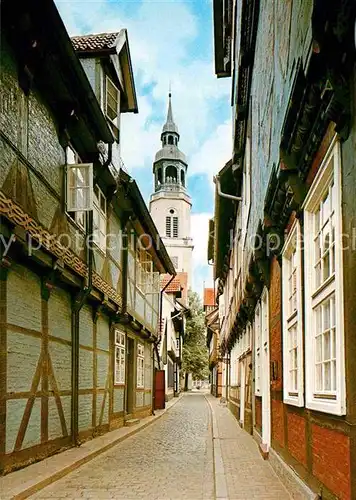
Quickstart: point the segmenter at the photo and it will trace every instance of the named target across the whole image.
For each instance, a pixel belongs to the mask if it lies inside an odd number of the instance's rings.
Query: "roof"
[[[133,71],[130,52],[127,31],[126,29],[120,29],[122,30],[110,33],[90,34],[72,37],[71,41],[76,53],[80,59],[96,57],[105,57],[110,59],[113,65],[114,69],[121,84],[122,84],[121,77],[117,62],[112,58],[119,55],[120,64],[122,72],[123,84],[123,95],[120,104],[120,109],[121,113],[130,112],[138,112],[137,98],[136,94]]]
[[[14,0],[10,2],[2,2],[1,8],[3,32],[16,56],[22,61],[24,48],[32,46],[31,57],[26,61],[28,73],[35,75],[34,84],[52,109],[55,116],[68,126],[68,131],[75,148],[79,153],[97,152],[97,142],[114,143],[114,138],[109,126],[84,70],[76,54],[63,22],[53,1],[41,0],[34,2],[22,2],[18,0]],[[72,116],[76,116],[72,121],[68,118]],[[43,51],[45,47],[46,56]]]
[[[162,132],[164,133],[168,132],[172,132],[178,134],[179,136],[178,128],[174,121],[173,116],[171,98],[171,93],[169,93],[169,102],[167,116],[166,123],[164,124]]]
[[[203,305],[206,306],[214,306],[216,305],[215,296],[215,290],[212,288],[204,288],[204,294]]]
[[[169,293],[171,293],[180,292],[182,287],[179,278],[179,276],[175,276],[171,282],[170,281],[172,277],[173,276],[165,274],[161,276],[161,289],[165,288],[164,292]],[[167,289],[165,287],[168,285]]]
[[[117,39],[120,33],[120,31],[117,32],[109,33],[92,34],[80,36],[76,36],[71,38],[75,50],[79,52],[82,51],[84,52],[91,51],[95,52],[105,50],[109,50],[115,47]]]
[[[186,272],[178,272],[175,277],[164,291],[167,293],[177,293],[182,292],[182,299],[185,305],[188,303],[188,276]],[[166,274],[161,276],[161,290],[171,281],[172,276]]]

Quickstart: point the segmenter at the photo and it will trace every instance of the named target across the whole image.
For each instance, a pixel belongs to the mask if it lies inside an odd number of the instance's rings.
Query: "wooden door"
[[[155,410],[158,409],[164,409],[165,407],[165,371],[163,370],[156,370],[155,373]]]

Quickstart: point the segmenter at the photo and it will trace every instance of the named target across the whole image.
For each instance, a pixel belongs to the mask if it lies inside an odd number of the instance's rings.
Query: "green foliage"
[[[183,346],[183,370],[187,373],[191,373],[194,380],[203,380],[209,377],[208,358],[208,351],[206,345],[206,339],[205,334],[206,330],[205,323],[205,315],[199,295],[195,292],[189,292],[189,305],[191,313],[191,317],[187,319],[186,326],[185,338]]]

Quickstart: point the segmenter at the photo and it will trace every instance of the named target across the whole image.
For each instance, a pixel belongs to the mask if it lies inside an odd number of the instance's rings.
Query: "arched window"
[[[168,136],[168,143],[169,145],[173,145],[173,136],[169,135],[171,136]]]
[[[177,182],[177,169],[175,166],[171,165],[170,165],[166,168],[165,175],[166,182]]]
[[[165,135],[163,139],[163,144],[166,145],[167,143],[167,139]]]
[[[166,217],[166,237],[172,238],[178,238],[179,234],[179,224],[178,217],[175,210],[170,208],[169,213]]]
[[[162,184],[162,168],[160,168],[162,167],[158,168],[157,173],[157,182],[160,184]]]
[[[178,143],[178,138],[175,138],[175,145],[179,144]]]
[[[181,170],[180,174],[181,180],[180,178],[182,186],[185,187],[185,175],[184,170]]]

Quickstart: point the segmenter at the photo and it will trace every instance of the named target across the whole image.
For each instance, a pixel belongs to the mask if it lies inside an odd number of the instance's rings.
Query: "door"
[[[164,409],[165,407],[165,371],[163,370],[156,370],[155,373],[155,405],[154,410],[160,409]]]
[[[270,363],[269,340],[269,329],[268,292],[266,288],[262,295],[261,303],[262,317],[262,364],[261,362],[262,373],[262,441],[266,446],[266,450],[268,451],[271,441],[271,419],[270,410],[271,412],[270,403]]]
[[[127,390],[126,399],[126,413],[130,415],[133,411],[134,396],[135,390],[134,372],[135,350],[135,344],[133,339],[127,336],[127,375],[126,392]]]
[[[244,358],[240,363],[240,382],[241,380],[240,387],[240,423],[242,427],[244,427],[245,405],[246,385],[245,376],[246,378],[245,362]]]

